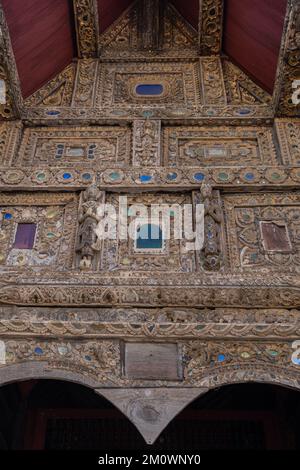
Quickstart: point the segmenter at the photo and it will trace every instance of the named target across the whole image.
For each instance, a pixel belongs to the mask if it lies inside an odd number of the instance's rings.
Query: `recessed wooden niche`
[[[161,343],[124,343],[123,358],[123,368],[125,376],[131,379],[160,380],[172,380],[177,381],[183,379],[182,363],[179,352],[178,344],[170,343],[165,344]]]

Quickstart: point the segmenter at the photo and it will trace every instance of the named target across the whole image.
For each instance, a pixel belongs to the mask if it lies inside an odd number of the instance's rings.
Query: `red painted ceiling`
[[[69,0],[2,0],[2,3],[8,24],[20,79],[23,95],[27,97],[42,86],[46,82],[60,72],[66,66],[71,62],[75,54],[72,14],[70,6]]]
[[[72,5],[72,0],[2,0],[3,6],[8,23],[24,96],[28,96],[57,74],[77,56]],[[249,74],[257,83],[270,92],[273,88],[285,14],[287,0],[225,0],[224,31],[223,50],[232,60]],[[123,12],[132,2],[132,0],[98,0],[100,33],[106,30]],[[199,0],[173,0],[171,1],[181,14],[191,23],[194,28],[198,27]]]
[[[223,47],[224,52],[238,65],[242,68],[259,84],[265,89],[271,93],[273,89],[280,47],[285,15],[287,6],[287,0],[226,0],[225,9]]]

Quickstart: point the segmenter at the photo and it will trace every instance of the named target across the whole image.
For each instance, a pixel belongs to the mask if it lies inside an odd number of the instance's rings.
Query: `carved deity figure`
[[[101,244],[95,231],[96,228],[100,219],[97,213],[98,205],[104,202],[104,192],[100,191],[95,185],[88,187],[88,189],[82,193],[78,217],[79,227],[77,241],[76,251],[79,257],[79,265],[80,269],[91,269],[96,259],[97,254],[101,248]]]

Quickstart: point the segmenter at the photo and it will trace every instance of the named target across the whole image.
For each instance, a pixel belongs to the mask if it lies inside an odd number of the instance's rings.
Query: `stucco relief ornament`
[[[98,238],[95,231],[100,220],[100,218],[97,214],[97,209],[100,203],[104,203],[105,193],[101,191],[93,184],[82,193],[81,198],[78,217],[79,227],[77,238],[76,252],[78,257],[77,261],[81,270],[92,269],[97,262],[97,256],[101,249],[101,242]]]

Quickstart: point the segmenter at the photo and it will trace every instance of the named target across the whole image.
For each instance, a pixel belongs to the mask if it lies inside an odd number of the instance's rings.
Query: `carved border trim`
[[[136,169],[115,166],[96,169],[94,164],[82,163],[78,169],[74,169],[69,166],[54,166],[50,167],[44,165],[26,168],[22,167],[2,167],[0,171],[0,186],[2,191],[13,189],[23,190],[43,190],[47,189],[81,190],[96,182],[103,191],[117,188],[121,190],[125,188],[144,191],[150,189],[162,189],[166,191],[173,188],[179,189],[184,188],[194,189],[200,187],[205,178],[211,179],[215,189],[227,188],[234,189],[243,188],[243,190],[253,188],[257,189],[268,188],[283,190],[285,188],[300,188],[300,166],[285,167],[281,166],[237,167],[189,167],[183,168],[169,167],[151,167]]]
[[[296,117],[299,116],[299,106],[292,103],[292,95],[295,90],[292,87],[293,81],[297,79],[300,80],[300,42],[299,38],[300,32],[300,5],[298,0],[289,0],[287,6],[287,10],[284,28],[281,45],[281,49],[278,62],[276,79],[273,96],[274,106],[275,112],[277,116],[292,116]]]
[[[11,43],[9,32],[4,13],[1,3],[0,4],[0,77],[1,75],[1,67],[6,77],[8,103],[4,105],[0,105],[0,119],[6,117],[10,118],[13,117],[18,117],[22,114],[23,108],[23,100],[20,82],[15,59]],[[3,111],[7,106],[12,107],[11,114]]]

